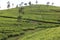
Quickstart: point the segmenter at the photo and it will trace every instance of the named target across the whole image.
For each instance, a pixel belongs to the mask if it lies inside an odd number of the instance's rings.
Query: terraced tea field
[[[0,40],[60,40],[60,30],[59,32],[60,28],[60,7],[51,6],[41,5],[33,5],[31,6],[25,6],[23,12],[24,10],[24,14],[20,13],[20,14],[22,17],[21,21],[19,22],[17,22],[17,18],[19,14],[19,11],[18,13],[19,8],[16,8],[5,10],[0,11]]]

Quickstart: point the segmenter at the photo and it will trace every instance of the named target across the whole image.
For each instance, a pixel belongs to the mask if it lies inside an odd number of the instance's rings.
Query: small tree
[[[10,6],[10,2],[8,0],[7,4],[7,8],[11,7]]]

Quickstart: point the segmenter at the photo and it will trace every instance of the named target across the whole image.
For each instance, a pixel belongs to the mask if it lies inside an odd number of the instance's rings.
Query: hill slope
[[[60,32],[58,30],[60,29],[60,11],[59,10],[60,10],[60,7],[55,7],[55,6],[46,6],[46,5],[32,5],[32,6],[26,6],[26,7],[24,7],[24,14],[22,14],[20,13],[21,16],[22,16],[22,18],[20,22],[17,22],[17,17],[18,17],[19,13],[18,13],[18,10],[20,8],[8,9],[8,10],[3,10],[3,11],[0,11],[0,34],[1,36],[0,36],[0,40],[4,40],[5,39],[5,40],[44,40],[45,39],[45,40],[48,40],[50,39],[53,40],[53,38],[52,37],[54,37],[55,38],[55,36],[57,36],[56,40],[58,39],[59,40],[58,36]],[[55,33],[57,34],[55,35]],[[54,31],[52,32],[52,31]],[[56,32],[57,32],[57,33]],[[38,36],[38,37],[37,37]],[[40,37],[41,36],[41,37]],[[48,37],[49,36],[49,37]],[[59,37],[60,37],[60,36]],[[46,39],[47,38],[47,39]]]
[[[24,36],[25,37],[18,39],[21,40],[60,40],[60,30],[59,32],[60,28],[60,27],[56,27],[58,28],[49,28],[45,30],[39,31],[36,32],[30,35]]]

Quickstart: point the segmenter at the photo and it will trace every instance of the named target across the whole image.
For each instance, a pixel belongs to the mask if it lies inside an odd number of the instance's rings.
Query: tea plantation
[[[29,6],[25,6],[23,10],[24,12],[24,14],[20,13],[19,12],[19,8],[15,8],[4,10],[0,10],[0,40],[60,40],[60,7],[51,6],[43,5],[33,5]],[[20,19],[18,23],[18,21],[17,18],[18,20],[19,13],[22,18],[21,17],[21,21]]]

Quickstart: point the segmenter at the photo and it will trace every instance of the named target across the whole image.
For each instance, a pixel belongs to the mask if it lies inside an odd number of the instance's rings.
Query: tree
[[[16,8],[18,8],[18,4],[17,3]]]
[[[24,14],[24,10],[23,12],[24,8],[25,7],[20,7],[19,10],[19,15],[20,13]]]
[[[12,6],[14,6],[14,3],[12,3]]]
[[[22,6],[24,2],[22,2],[18,5],[21,6]]]
[[[20,14],[24,14],[24,10],[23,12],[24,8],[22,7],[19,8],[19,15],[17,19],[18,22],[20,22],[22,18],[22,16]]]
[[[24,5],[27,5],[27,3],[24,3]]]
[[[39,2],[36,0],[36,4]]]
[[[54,5],[53,1],[52,4],[53,5]]]
[[[10,6],[10,2],[8,0],[7,4],[7,8],[11,7]]]
[[[1,9],[1,5],[0,7]]]
[[[47,5],[51,4],[49,3],[51,2],[47,2]]]
[[[18,5],[20,6],[18,11],[19,13],[17,20],[18,21],[18,25],[22,24],[20,23],[22,20],[22,15],[20,14],[24,14],[24,9],[23,5],[22,7],[23,3],[22,1],[21,4]]]
[[[31,5],[31,1],[30,0],[28,4]]]

